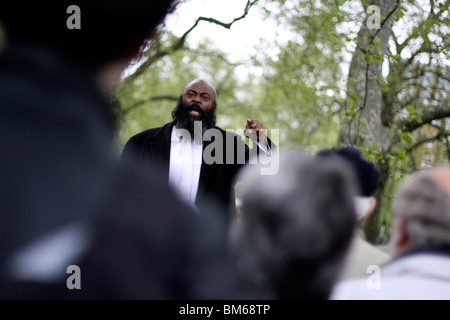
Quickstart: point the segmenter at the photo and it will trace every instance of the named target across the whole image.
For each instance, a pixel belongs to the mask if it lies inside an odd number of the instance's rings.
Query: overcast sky
[[[228,58],[234,62],[255,52],[254,47],[259,41],[261,37],[269,40],[274,39],[275,33],[275,23],[268,20],[264,20],[260,14],[258,8],[255,6],[249,9],[248,15],[242,20],[235,22],[229,30],[225,28],[205,21],[202,21],[188,37],[188,43],[195,44],[207,37],[214,41],[214,45],[223,51],[228,54]],[[180,36],[191,27],[199,16],[217,19],[225,23],[229,23],[235,18],[240,17],[244,12],[248,0],[192,0],[185,3],[181,4],[176,13],[169,17],[167,24],[169,28],[178,36]]]

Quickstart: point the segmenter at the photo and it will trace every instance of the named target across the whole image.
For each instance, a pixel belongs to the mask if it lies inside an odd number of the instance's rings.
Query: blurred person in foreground
[[[394,220],[391,241],[394,256],[393,260],[381,267],[380,271],[373,274],[370,279],[362,278],[348,280],[337,285],[332,295],[332,299],[343,300],[450,300],[450,168],[434,168],[412,175],[399,189],[395,200],[393,210]]]
[[[316,157],[337,157],[346,161],[352,168],[356,174],[359,185],[359,193],[355,198],[355,202],[357,217],[357,224],[355,228],[354,235],[348,257],[340,279],[343,280],[364,275],[371,275],[370,271],[373,265],[380,266],[388,261],[392,258],[388,253],[375,246],[367,241],[359,227],[359,224],[363,223],[375,210],[377,204],[377,200],[375,196],[379,181],[379,173],[374,164],[363,158],[361,153],[358,149],[350,147],[341,147],[343,148],[325,149],[321,150],[316,153]]]
[[[115,151],[115,116],[109,103],[124,69],[140,52],[173,7],[173,1],[145,1],[129,0],[125,2],[93,1],[19,2],[1,1],[0,6],[0,20],[7,40],[0,53],[0,177],[0,299],[211,299],[230,298],[232,281],[228,276],[225,235],[218,220],[197,219],[195,212],[181,203],[158,173],[136,163],[120,164]]]
[[[356,180],[350,167],[341,159],[316,158],[301,151],[292,151],[280,157],[280,168],[278,174],[271,176],[262,176],[251,167],[244,168],[239,174],[242,180],[241,193],[241,214],[234,220],[230,230],[230,247],[242,287],[242,291],[261,299],[306,299],[323,300],[327,299],[332,287],[338,279],[350,243],[355,222],[355,212],[353,202],[356,191]]]

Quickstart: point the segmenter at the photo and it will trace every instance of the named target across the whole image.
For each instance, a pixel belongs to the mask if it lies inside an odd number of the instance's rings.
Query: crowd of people
[[[365,159],[359,150],[351,147],[326,149],[313,154],[300,150],[282,151],[269,137],[265,125],[255,118],[246,119],[244,134],[251,142],[216,126],[217,92],[211,83],[203,79],[194,79],[184,87],[172,114],[173,122],[137,133],[126,144],[120,160],[114,151],[117,126],[111,98],[123,71],[141,52],[175,4],[174,0],[152,1],[129,0],[124,4],[105,1],[77,1],[82,19],[69,29],[67,9],[72,3],[62,1],[46,6],[36,2],[23,6],[20,2],[0,3],[0,20],[6,39],[0,52],[0,153],[2,183],[0,187],[0,299],[105,299],[206,300],[238,299],[269,300],[450,299],[450,291],[450,177],[450,168],[436,168],[413,175],[399,190],[394,205],[390,253],[366,241],[359,227],[375,209],[379,174],[374,164]],[[237,212],[235,186],[239,180],[243,184]],[[275,172],[264,174],[260,170],[269,163],[277,163]]]

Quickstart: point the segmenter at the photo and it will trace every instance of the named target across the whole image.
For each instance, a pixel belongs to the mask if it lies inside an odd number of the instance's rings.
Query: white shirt
[[[185,129],[177,129],[174,125],[171,135],[170,161],[169,168],[169,183],[178,193],[181,197],[191,203],[195,203],[198,187],[202,162],[203,148],[202,142],[194,141]],[[259,148],[269,156],[270,156],[270,149],[256,141]]]
[[[171,143],[169,173],[169,183],[172,185],[182,198],[194,203],[196,198],[202,161],[203,148],[202,143],[198,143],[186,136],[183,136],[183,130],[179,130],[175,126],[172,130]]]

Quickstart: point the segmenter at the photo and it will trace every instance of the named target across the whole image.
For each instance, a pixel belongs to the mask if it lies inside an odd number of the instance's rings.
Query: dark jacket
[[[241,137],[237,134],[215,127],[222,137],[220,142],[218,140],[216,145],[211,145],[217,142],[214,137],[209,140],[204,139],[203,144],[203,151],[207,150],[208,154],[212,153],[214,159],[214,163],[206,163],[204,156],[202,160],[198,189],[195,204],[202,210],[204,203],[215,203],[227,213],[236,211],[235,200],[235,180],[238,172],[244,164],[248,163],[250,156],[254,153],[258,152],[257,148],[250,150]],[[171,134],[174,123],[170,122],[161,127],[148,129],[133,136],[129,139],[124,148],[122,154],[122,158],[124,161],[131,158],[137,158],[153,167],[159,168],[163,175],[168,179],[169,173]]]

